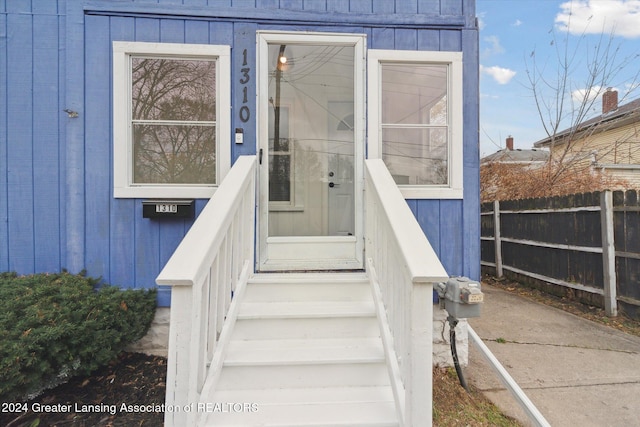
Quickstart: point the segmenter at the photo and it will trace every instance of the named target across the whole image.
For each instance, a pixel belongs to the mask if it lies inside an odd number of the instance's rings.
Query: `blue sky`
[[[618,90],[621,104],[640,97],[638,86],[640,81],[640,0],[477,0],[476,8],[480,27],[480,152],[482,157],[503,148],[506,136],[514,136],[515,148],[529,149],[533,143],[547,136],[539,118],[527,75],[527,69],[532,70],[532,51],[538,64],[546,64],[544,75],[553,81],[559,62],[556,58],[557,48],[563,49],[566,41],[570,47],[569,51],[581,52],[569,75],[571,82],[571,91],[576,97],[585,86],[586,67],[597,45],[601,35],[605,33],[605,42],[609,42],[609,34],[613,34],[612,46],[619,50],[614,62],[620,65],[618,73],[606,84]],[[593,110],[592,115],[598,114],[602,102],[598,99]]]

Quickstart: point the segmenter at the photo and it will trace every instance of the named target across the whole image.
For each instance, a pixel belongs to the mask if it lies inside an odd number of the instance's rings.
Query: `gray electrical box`
[[[449,315],[455,318],[462,318],[479,317],[482,303],[485,295],[481,292],[481,284],[466,277],[454,277],[449,279],[446,283],[440,283],[437,287],[445,308]]]

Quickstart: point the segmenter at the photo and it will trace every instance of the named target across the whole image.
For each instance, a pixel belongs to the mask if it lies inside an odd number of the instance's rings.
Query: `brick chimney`
[[[514,139],[512,136],[508,136],[506,139],[506,149],[510,151],[513,151],[514,149]]]
[[[618,93],[616,90],[612,90],[612,88],[607,88],[606,92],[602,95],[602,114],[606,114],[610,112],[618,109]]]

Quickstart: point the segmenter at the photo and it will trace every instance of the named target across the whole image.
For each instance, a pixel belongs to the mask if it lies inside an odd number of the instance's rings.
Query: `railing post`
[[[432,415],[432,369],[433,339],[432,334],[433,310],[432,299],[433,285],[429,283],[413,283],[410,304],[410,375],[405,380],[410,384],[406,389],[406,426],[431,425]]]
[[[614,221],[613,220],[613,195],[611,191],[605,191],[601,193],[601,227],[603,258],[603,269],[604,301],[605,311],[608,316],[617,316],[617,289],[615,263]]]
[[[503,277],[502,251],[501,236],[501,229],[500,206],[500,202],[495,199],[493,209],[494,233],[495,256],[496,272],[497,277]]]
[[[171,298],[172,310],[170,320],[169,350],[167,364],[167,389],[173,391],[166,394],[166,406],[172,409],[165,411],[164,423],[167,427],[187,425],[188,411],[184,409],[188,406],[193,398],[190,392],[192,382],[193,370],[191,366],[191,347],[192,335],[191,328],[193,305],[193,286],[176,286],[172,288]]]

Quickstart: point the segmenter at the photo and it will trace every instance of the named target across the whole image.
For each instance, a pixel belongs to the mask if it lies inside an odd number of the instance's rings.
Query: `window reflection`
[[[133,184],[215,184],[216,170],[216,95],[215,86],[216,64],[214,60],[191,60],[133,57],[131,64],[132,91],[131,96],[133,147]]]
[[[398,184],[415,185],[449,185],[448,163],[448,131],[449,119],[447,93],[448,69],[447,65],[425,64],[396,64],[388,63],[382,65],[382,118],[382,141],[383,159]]]

